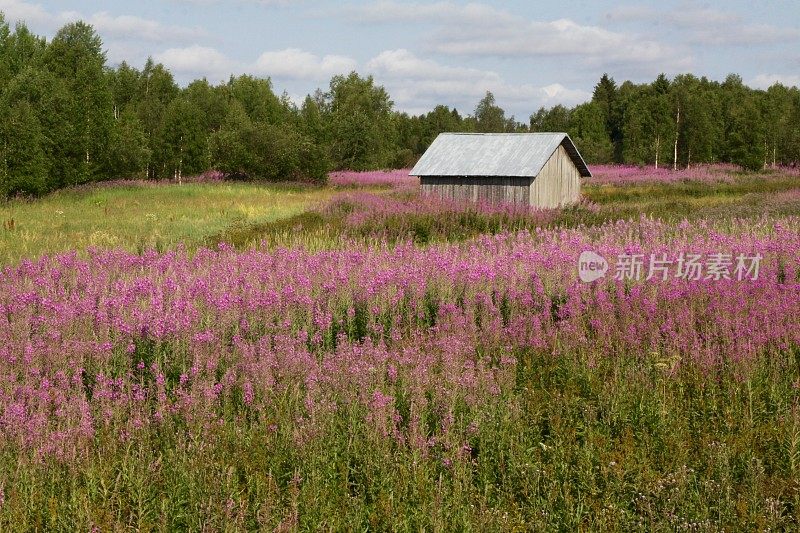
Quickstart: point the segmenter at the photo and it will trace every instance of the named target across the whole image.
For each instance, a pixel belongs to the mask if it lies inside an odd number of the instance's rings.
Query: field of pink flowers
[[[624,165],[591,165],[592,178],[587,179],[586,183],[593,184],[612,184],[616,185],[631,184],[638,184],[651,182],[658,183],[700,182],[713,184],[718,183],[729,183],[748,174],[735,165],[729,164],[704,164],[675,170],[663,167]],[[796,177],[800,176],[800,168],[769,168],[764,171],[766,175],[785,176],[790,175]]]
[[[88,527],[110,528],[121,523],[147,528],[307,528],[343,526],[353,520],[377,529],[403,523],[409,528],[481,523],[503,528],[565,524],[626,528],[671,524],[785,524],[787,510],[770,516],[770,505],[793,505],[790,481],[798,473],[800,377],[800,218],[794,216],[671,222],[645,217],[590,226],[544,228],[556,214],[487,206],[451,206],[446,211],[538,220],[533,228],[420,247],[408,241],[352,244],[327,251],[262,247],[240,252],[225,244],[191,253],[181,249],[140,255],[110,250],[62,254],[0,270],[0,526],[25,518],[28,527],[60,528],[60,513]],[[674,257],[679,254],[764,256],[757,274],[744,279],[702,271],[695,280],[674,276],[580,281],[577,270],[580,253],[589,250],[610,259],[621,256]],[[442,203],[355,192],[336,201],[358,203],[346,224],[361,227],[369,216],[437,215]],[[399,172],[384,176],[339,175],[337,185],[407,184]],[[724,484],[730,499],[721,511],[697,483]],[[408,507],[393,511],[386,492],[407,491]],[[581,487],[602,477],[605,488],[581,497]],[[767,368],[773,368],[783,381],[752,381]],[[733,494],[755,487],[744,512]],[[612,474],[623,465],[643,479]],[[439,496],[459,509],[442,512]],[[708,470],[687,475],[686,463]],[[750,471],[749,460],[760,461],[762,472]],[[505,515],[484,514],[489,506],[504,510]],[[667,441],[681,447],[666,456]],[[713,446],[734,446],[728,456]],[[579,497],[587,507],[573,515]],[[663,484],[676,490],[668,500]],[[428,509],[415,518],[414,505]]]
[[[735,230],[720,230],[711,225],[675,227],[644,218],[636,223],[619,223],[583,231],[570,230],[488,236],[462,245],[377,247],[330,252],[204,250],[191,258],[181,251],[141,256],[118,252],[95,252],[85,261],[70,253],[4,270],[0,276],[0,404],[0,442],[6,452],[12,449],[36,461],[51,455],[68,463],[88,456],[96,430],[113,427],[124,440],[143,427],[175,419],[204,428],[214,425],[234,398],[243,412],[265,414],[288,389],[301,395],[292,429],[301,444],[317,419],[343,403],[363,404],[366,417],[383,427],[383,436],[427,450],[419,416],[425,411],[447,412],[457,399],[479,405],[513,384],[514,351],[531,347],[552,354],[585,351],[604,357],[657,353],[661,357],[699,364],[708,371],[732,361],[743,363],[800,344],[800,219],[766,222]],[[577,257],[586,249],[611,258],[623,253],[673,255],[677,249],[693,253],[764,254],[757,280],[685,280],[581,282],[577,276]],[[404,396],[409,419],[403,420],[393,401],[398,391]]]
[[[397,188],[411,188],[416,187],[419,183],[419,179],[408,175],[409,169],[396,169],[398,170],[380,171],[337,171],[329,174],[329,184],[341,187],[363,187],[386,186]]]

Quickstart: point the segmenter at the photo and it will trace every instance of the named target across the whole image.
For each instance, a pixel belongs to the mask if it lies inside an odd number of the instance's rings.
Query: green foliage
[[[91,26],[82,22],[68,24],[58,31],[44,53],[43,66],[65,84],[66,90],[70,93],[68,119],[71,126],[71,138],[62,140],[62,145],[67,156],[72,173],[67,178],[69,184],[83,183],[103,178],[101,172],[106,161],[109,135],[113,126],[112,105],[112,95],[105,72],[105,56],[100,38]]]
[[[261,79],[246,75],[232,77],[228,84],[228,90],[231,97],[241,105],[250,119],[255,122],[262,122],[270,124],[278,124],[286,121],[288,112],[286,108],[274,93],[270,79]]]
[[[183,174],[197,174],[209,168],[207,148],[207,132],[204,127],[204,120],[201,108],[194,106],[186,97],[180,96],[171,101],[165,109],[158,137],[160,142],[156,152],[157,156],[156,160],[167,176],[171,175],[177,177]]]
[[[0,15],[0,92],[4,90],[11,80],[32,63],[39,60],[46,46],[45,40],[32,34],[23,23],[18,23],[12,33],[1,12]]]
[[[730,161],[750,170],[757,170],[763,168],[766,162],[766,146],[768,142],[763,123],[760,119],[759,109],[755,96],[746,92],[741,85],[736,84],[726,88],[723,116],[724,120],[724,136],[726,143],[725,152]]]
[[[323,94],[318,90],[314,97],[308,95],[305,99],[299,111],[298,126],[301,132],[319,145],[326,146],[330,144],[326,118],[324,114],[325,103]]]
[[[680,75],[675,78],[674,85],[676,93],[676,104],[682,111],[682,121],[679,127],[679,162],[688,166],[697,161],[711,161],[713,157],[713,151],[715,140],[720,134],[719,125],[714,121],[713,117],[717,116],[717,103],[713,97],[713,93],[704,82],[691,75]]]
[[[84,22],[67,23],[49,42],[31,33],[23,23],[11,28],[0,13],[0,98],[4,153],[11,158],[3,164],[3,194],[42,194],[62,187],[111,178],[179,179],[219,167],[229,176],[271,180],[322,180],[328,168],[362,170],[412,166],[440,132],[494,132],[565,131],[571,136],[587,162],[686,166],[709,162],[732,162],[749,169],[800,164],[800,89],[775,85],[764,92],[746,87],[739,76],[731,75],[722,83],[686,74],[670,79],[661,74],[651,84],[617,83],[605,73],[595,87],[590,101],[571,108],[561,105],[537,110],[525,125],[508,116],[490,91],[478,101],[472,116],[463,116],[456,110],[440,104],[428,113],[415,116],[395,110],[386,89],[356,72],[332,77],[327,93],[317,90],[297,107],[285,93],[277,95],[270,80],[242,74],[216,86],[202,78],[181,89],[165,66],[148,59],[140,71],[126,63],[109,69],[99,35]],[[22,129],[17,140],[10,140],[12,115]]]
[[[722,84],[686,74],[677,76],[671,81],[662,74],[651,84],[636,85],[627,81],[618,87],[612,78],[604,75],[596,87],[591,102],[567,111],[556,107],[549,110],[541,109],[531,117],[531,129],[541,131],[557,129],[563,123],[565,115],[569,116],[569,133],[589,163],[611,162],[641,164],[654,164],[657,156],[660,166],[686,166],[697,163],[718,162],[732,162],[754,171],[768,165],[795,164],[800,160],[799,133],[792,126],[792,118],[800,115],[800,89],[775,85],[766,91],[754,90],[745,86],[739,76],[730,74]]]
[[[475,131],[483,133],[500,133],[514,130],[515,126],[513,118],[506,119],[504,110],[497,105],[494,96],[491,92],[487,91],[485,95],[478,104],[474,112],[475,126]]]
[[[549,109],[543,107],[538,110],[536,114],[530,117],[530,132],[567,132],[570,127],[570,119],[571,111],[564,106],[559,104]]]
[[[603,119],[607,135],[613,146],[615,160],[619,160],[622,147],[622,121],[624,112],[622,99],[620,97],[620,92],[613,78],[604,73],[594,89],[591,101],[597,105],[599,112]]]
[[[15,103],[11,108],[4,108],[0,113],[0,194],[7,196],[18,194],[40,194],[46,190],[48,175],[48,160],[45,153],[45,138],[37,116],[29,103],[25,101]]]
[[[663,164],[669,157],[675,135],[675,119],[672,115],[672,107],[668,96],[663,87],[657,87],[658,79],[652,88],[643,88],[641,92],[626,109],[623,121],[623,143],[622,153],[626,162],[638,164]]]
[[[613,145],[606,132],[605,125],[605,117],[601,108],[597,103],[590,102],[576,106],[570,114],[568,132],[586,161],[598,163],[607,163],[612,161],[613,155]]]
[[[376,86],[372,77],[361,78],[356,72],[352,72],[347,76],[334,76],[330,83],[330,90],[326,97],[326,104],[331,135],[331,154],[335,168],[362,170],[390,167],[393,160],[396,131],[391,112],[393,104],[383,86]]]
[[[148,146],[147,138],[140,120],[132,110],[126,109],[117,118],[109,138],[107,170],[107,175],[125,178],[140,177],[151,157],[151,152]]]
[[[152,59],[148,59],[142,71],[136,84],[135,96],[132,104],[143,126],[151,156],[146,166],[146,174],[149,179],[172,177],[165,165],[158,160],[158,155],[163,153],[163,147],[159,136],[161,131],[166,109],[172,100],[178,96],[179,89],[171,74],[163,65],[155,64]]]
[[[279,125],[251,121],[241,104],[234,103],[220,130],[212,135],[209,141],[212,165],[226,176],[235,179],[277,181],[294,180],[324,182],[329,168],[325,155],[313,141],[287,124]]]

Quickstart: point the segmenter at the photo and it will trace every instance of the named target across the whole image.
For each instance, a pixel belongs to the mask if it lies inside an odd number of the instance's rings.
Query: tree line
[[[67,186],[117,178],[182,179],[214,168],[230,179],[323,181],[331,168],[360,170],[410,166],[441,131],[483,132],[568,131],[588,161],[683,166],[704,162],[733,162],[749,168],[800,161],[800,90],[776,85],[765,91],[747,88],[735,74],[720,83],[684,74],[671,81],[662,75],[650,84],[623,83],[619,86],[604,74],[589,101],[572,108],[561,106],[538,110],[526,124],[505,113],[488,91],[469,116],[441,104],[428,113],[416,116],[395,111],[388,92],[368,77],[353,73],[332,77],[327,91],[317,90],[297,106],[285,93],[277,95],[270,81],[242,74],[216,86],[201,78],[181,88],[167,68],[149,59],[140,70],[124,62],[115,67],[108,66],[100,38],[91,26],[80,21],[63,26],[50,41],[31,33],[22,22],[12,29],[0,13],[0,195],[37,195]]]
[[[672,81],[662,74],[649,84],[635,84],[627,81],[618,87],[612,78],[604,75],[595,87],[591,101],[569,109],[563,106],[541,109],[530,118],[529,128],[533,131],[568,131],[588,161],[599,163],[609,162],[677,167],[686,167],[696,163],[730,162],[752,170],[779,165],[796,165],[800,159],[800,89],[776,84],[765,91],[752,89],[744,85],[740,76],[731,73],[722,83],[686,74],[676,76]]]

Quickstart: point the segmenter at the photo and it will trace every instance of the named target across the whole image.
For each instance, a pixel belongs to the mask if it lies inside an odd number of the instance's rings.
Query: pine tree
[[[592,101],[603,116],[606,132],[613,146],[614,160],[621,161],[622,141],[622,125],[623,111],[621,108],[619,94],[615,81],[608,74],[604,73],[598,83],[594,88]]]

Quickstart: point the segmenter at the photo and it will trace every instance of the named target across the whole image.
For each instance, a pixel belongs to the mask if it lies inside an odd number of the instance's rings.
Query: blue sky
[[[531,2],[403,2],[397,1],[339,2],[291,0],[203,0],[73,1],[0,0],[0,9],[10,21],[25,20],[33,31],[50,37],[63,23],[80,18],[93,24],[103,38],[111,65],[123,60],[140,67],[149,55],[168,66],[180,84],[202,76],[214,82],[226,79],[232,73],[248,73],[271,78],[277,92],[287,91],[294,100],[327,85],[332,75],[352,71],[371,75],[388,89],[398,109],[421,113],[442,102],[470,114],[481,96],[490,89],[500,105],[523,121],[541,105],[575,104],[585,100],[604,71],[618,80],[649,81],[662,71],[670,75],[686,72],[721,80],[731,71],[741,74],[746,84],[764,88],[777,81],[800,86],[800,4],[797,0],[611,3],[587,1]]]

